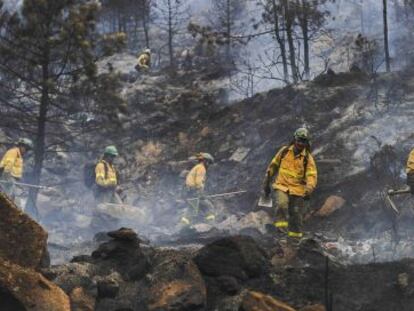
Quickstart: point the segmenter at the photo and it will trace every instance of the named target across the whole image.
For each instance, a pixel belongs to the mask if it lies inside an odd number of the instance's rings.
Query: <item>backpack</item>
[[[90,189],[94,186],[96,182],[96,178],[95,169],[97,165],[98,164],[102,162],[100,161],[96,162],[90,162],[84,165],[83,172],[83,178],[85,186]],[[104,164],[105,170],[105,179],[107,176],[108,169],[106,164]]]
[[[303,175],[303,179],[307,178],[306,177],[306,173],[308,162],[309,151],[307,150],[306,150],[304,159],[303,160],[304,171]],[[280,161],[280,163],[279,168],[281,164],[283,159],[287,154],[290,146],[285,146],[282,151]]]

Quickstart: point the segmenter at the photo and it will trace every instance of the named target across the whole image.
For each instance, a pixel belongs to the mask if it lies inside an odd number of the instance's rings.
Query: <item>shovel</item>
[[[389,206],[397,215],[401,213],[391,198],[391,196],[399,195],[402,194],[406,194],[411,193],[410,188],[405,188],[403,189],[395,190],[391,189],[387,191],[387,193],[385,197],[385,200],[386,202]]]
[[[259,207],[272,208],[273,204],[272,199],[270,195],[266,196],[265,194],[262,194],[259,199],[258,205]]]

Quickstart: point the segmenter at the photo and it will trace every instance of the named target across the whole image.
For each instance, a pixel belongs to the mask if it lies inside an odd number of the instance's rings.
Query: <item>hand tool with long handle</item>
[[[242,190],[244,191],[239,191],[216,194],[203,196],[206,198],[214,199],[215,198],[219,198],[223,197],[236,195],[248,192],[246,191]],[[190,198],[186,200],[188,201],[192,201],[200,199],[201,198]]]
[[[24,187],[39,189],[56,189],[53,187],[39,185],[35,185],[26,183],[16,182],[12,181],[0,180],[0,184],[13,184]]]
[[[396,214],[400,214],[400,211],[396,205],[391,198],[391,196],[399,195],[403,194],[407,194],[411,193],[411,192],[410,188],[405,188],[403,189],[398,189],[396,190],[392,189],[388,190],[386,195],[385,198],[386,203],[387,203]]]

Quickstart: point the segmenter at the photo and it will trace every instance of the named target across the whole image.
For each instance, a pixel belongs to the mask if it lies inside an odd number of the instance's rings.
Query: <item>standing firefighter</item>
[[[113,163],[118,154],[117,148],[114,146],[106,146],[102,159],[95,164],[86,166],[85,184],[93,190],[95,199],[96,207],[93,212],[93,218],[91,224],[91,228],[96,232],[102,230],[112,230],[119,226],[119,220],[108,213],[108,208],[107,204],[122,204],[122,201],[118,194],[121,191],[118,185],[119,181],[118,175]]]
[[[187,175],[185,185],[185,191],[186,201],[191,209],[181,219],[182,224],[190,225],[192,220],[195,218],[199,218],[203,216],[206,221],[215,221],[214,208],[211,202],[206,198],[204,193],[207,174],[208,167],[214,162],[214,158],[209,153],[199,153],[197,156],[198,164],[193,167]]]
[[[282,147],[275,156],[268,167],[264,184],[264,192],[267,197],[271,192],[271,183],[276,174],[278,175],[273,183],[273,189],[275,190],[277,203],[276,220],[274,224],[281,232],[287,232],[289,237],[299,241],[303,237],[302,226],[302,221],[304,205],[304,198],[310,195],[316,187],[317,181],[317,171],[315,162],[310,152],[309,135],[307,128],[300,128],[294,132],[294,139],[290,145]]]
[[[137,62],[138,62],[135,68],[136,70],[141,71],[147,71],[150,69],[151,63],[151,51],[150,49],[146,49],[141,53],[139,54]]]
[[[117,194],[118,189],[120,189],[118,186],[118,175],[116,170],[113,164],[115,158],[119,155],[116,146],[107,146],[105,149],[104,154],[102,158],[97,164],[95,168],[95,180],[96,184],[95,193],[95,199],[97,204],[108,203],[121,203],[118,195]]]
[[[25,138],[20,138],[17,143],[16,146],[8,150],[3,157],[0,163],[0,172],[2,176],[2,180],[8,183],[1,184],[2,188],[8,196],[14,200],[16,199],[16,187],[15,182],[19,182],[23,176],[24,164],[23,157],[27,151],[33,149],[33,143],[31,139]]]
[[[408,158],[406,170],[407,178],[407,184],[410,188],[412,194],[414,194],[414,148],[410,153]]]

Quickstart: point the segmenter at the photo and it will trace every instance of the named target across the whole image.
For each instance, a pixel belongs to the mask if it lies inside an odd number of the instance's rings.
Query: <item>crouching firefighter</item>
[[[267,169],[263,190],[265,195],[269,196],[271,192],[271,184],[276,174],[277,176],[272,185],[275,192],[276,201],[277,206],[273,206],[276,211],[276,218],[274,224],[279,231],[284,233],[287,232],[289,238],[298,241],[302,238],[303,234],[302,229],[303,223],[304,201],[315,189],[317,182],[317,170],[315,162],[310,152],[309,135],[307,128],[300,128],[295,131],[293,140],[290,145],[282,147],[277,153],[271,162]]]
[[[151,66],[151,50],[147,48],[143,52],[139,54],[137,61],[137,65],[135,67],[136,70],[139,71],[144,72],[148,72]]]
[[[1,178],[4,183],[0,184],[1,188],[11,199],[16,201],[16,187],[15,183],[20,181],[22,179],[24,170],[24,156],[29,150],[33,149],[33,143],[31,139],[25,138],[20,138],[15,146],[7,151],[3,157],[0,163],[0,172]],[[17,206],[19,204],[16,202]]]
[[[198,222],[203,220],[207,222],[211,222],[215,220],[214,207],[210,200],[205,195],[205,187],[207,176],[207,171],[210,165],[214,162],[214,158],[209,153],[199,153],[196,155],[198,164],[193,167],[186,177],[184,194],[188,207],[188,208],[184,215],[181,219],[181,223],[185,225],[191,225],[192,221]]]

